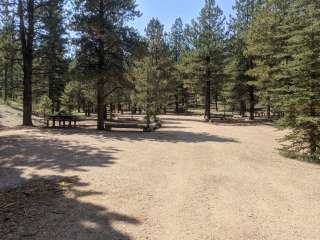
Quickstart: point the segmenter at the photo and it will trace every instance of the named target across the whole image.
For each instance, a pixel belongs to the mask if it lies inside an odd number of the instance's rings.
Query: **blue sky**
[[[171,26],[176,18],[181,17],[184,23],[189,23],[191,19],[197,17],[201,9],[204,5],[205,0],[136,0],[137,4],[139,5],[138,8],[143,14],[143,16],[134,22],[134,26],[138,29],[140,33],[144,33],[145,27],[152,17],[156,17],[165,25],[165,29],[168,31],[170,30]],[[232,7],[235,1],[236,0],[216,0],[218,5],[221,7],[227,17],[232,13]]]

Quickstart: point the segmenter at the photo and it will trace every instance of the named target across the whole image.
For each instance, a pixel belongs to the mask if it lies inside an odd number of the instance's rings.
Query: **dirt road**
[[[165,127],[158,132],[152,133],[117,132],[104,133],[88,130],[73,130],[69,131],[55,130],[8,130],[0,132],[0,186],[7,187],[41,177],[64,176],[75,176],[76,184],[68,194],[60,198],[55,208],[60,209],[62,214],[47,215],[40,221],[41,231],[29,239],[82,240],[107,240],[111,239],[142,240],[256,240],[260,239],[277,240],[320,240],[320,166],[299,162],[281,157],[276,149],[278,145],[276,140],[283,134],[270,126],[238,126],[214,125],[203,123],[199,117],[186,117],[168,116],[165,120]]]

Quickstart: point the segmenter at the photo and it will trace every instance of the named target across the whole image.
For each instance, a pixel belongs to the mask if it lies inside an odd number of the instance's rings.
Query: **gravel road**
[[[287,159],[279,155],[277,138],[282,137],[283,133],[270,126],[264,125],[251,126],[215,125],[202,122],[200,117],[184,117],[171,115],[164,118],[165,125],[159,132],[151,133],[124,132],[102,133],[91,130],[55,130],[21,129],[0,131],[0,188],[10,187],[43,177],[64,176],[74,177],[76,182],[73,190],[60,199],[57,206],[64,214],[46,215],[40,221],[44,223],[42,232],[30,239],[81,240],[105,240],[109,239],[126,240],[257,240],[261,239],[276,240],[320,240],[320,166]]]

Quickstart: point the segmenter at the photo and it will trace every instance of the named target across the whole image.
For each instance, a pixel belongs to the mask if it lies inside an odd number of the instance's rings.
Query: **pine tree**
[[[0,67],[4,74],[0,74],[3,79],[2,84],[3,94],[3,98],[5,102],[8,100],[9,96],[13,97],[13,93],[16,88],[16,80],[14,75],[15,71],[18,66],[17,62],[18,52],[17,36],[16,23],[16,14],[15,10],[12,6],[14,3],[8,0],[5,0],[0,6],[0,17],[1,21],[0,40],[0,52],[1,58],[0,63]]]
[[[205,93],[205,117],[210,120],[211,114],[212,87],[217,94],[219,90],[223,75],[224,55],[224,37],[225,39],[224,27],[225,19],[222,11],[216,4],[215,0],[207,0],[203,9],[202,9],[197,21],[193,21],[189,31],[189,35],[193,46],[192,53],[193,71],[195,72],[196,76],[203,88]]]
[[[168,39],[166,39],[167,35],[164,31],[164,27],[158,19],[152,19],[149,23],[146,28],[146,40],[148,48],[147,55],[144,61],[144,68],[143,74],[145,77],[145,84],[147,96],[147,104],[146,108],[148,114],[146,115],[152,114],[155,119],[156,115],[160,113],[162,107],[166,107],[168,102],[170,92],[169,89],[169,84],[172,79],[173,81],[173,64],[174,62],[170,55],[170,50],[168,44]]]
[[[34,0],[18,0],[19,31],[20,34],[21,50],[23,62],[23,124],[25,126],[32,126],[32,91],[33,71],[34,51],[35,45],[36,29],[36,14],[37,2]]]
[[[229,76],[233,77],[232,85],[230,86],[231,96],[234,100],[238,102],[240,113],[243,117],[245,115],[247,107],[246,106],[247,101],[249,101],[250,109],[249,107],[250,115],[250,119],[254,119],[254,115],[256,100],[255,92],[256,90],[254,84],[251,83],[254,79],[250,77],[247,73],[253,66],[253,62],[251,58],[246,55],[247,45],[246,47],[245,39],[246,33],[249,27],[254,15],[256,7],[264,2],[261,0],[237,0],[234,8],[236,11],[236,15],[233,19],[229,27],[230,29],[231,36],[229,44],[229,48],[231,49],[231,55],[229,61],[229,66],[227,70],[229,70]]]
[[[97,126],[98,130],[104,130],[104,125],[105,101],[107,96],[105,88],[108,83],[112,82],[113,78],[117,78],[123,70],[123,63],[126,59],[134,46],[137,35],[133,29],[126,26],[127,21],[128,22],[141,14],[136,10],[136,5],[134,0],[121,0],[117,1],[99,0],[78,0],[76,3],[76,12],[74,20],[74,30],[78,33],[79,37],[78,42],[79,50],[77,54],[78,63],[83,73],[87,75],[88,79],[95,81],[97,96],[97,111],[98,115]]]
[[[291,132],[284,140],[288,142],[284,146],[285,152],[292,154],[300,154],[313,161],[319,161],[319,149],[320,133],[319,126],[320,90],[319,86],[320,70],[319,71],[320,63],[319,59],[320,51],[320,20],[319,1],[314,1],[294,0],[280,1],[274,0],[260,7],[262,8],[256,12],[256,15],[247,33],[246,42],[248,47],[247,54],[254,60],[254,66],[248,73],[256,79],[255,84],[264,96],[267,101],[273,105],[276,110],[285,112],[284,117],[280,119],[280,126],[291,128]]]
[[[291,6],[286,22],[287,47],[286,48],[289,57],[282,62],[279,67],[287,76],[286,81],[282,81],[282,89],[280,99],[280,103],[287,113],[282,121],[283,126],[293,128],[292,133],[286,137],[291,143],[285,150],[303,154],[312,161],[320,161],[320,119],[319,115],[320,107],[320,84],[319,86],[320,77],[320,2],[316,0],[296,0]]]
[[[179,106],[181,102],[183,106],[184,109],[186,101],[185,96],[185,91],[181,72],[179,66],[181,63],[182,55],[184,48],[184,27],[181,18],[177,18],[171,29],[170,38],[170,46],[175,67],[174,72],[174,77],[173,86],[175,93],[174,92],[175,104],[175,112],[179,114],[180,108]]]
[[[64,9],[65,0],[48,0],[46,4],[43,8],[41,14],[42,30],[40,35],[39,33],[39,42],[40,48],[37,54],[40,58],[41,78],[46,77],[45,89],[47,89],[47,93],[53,104],[53,106],[51,106],[52,112],[59,111],[60,105],[60,98],[63,92],[65,81],[64,76],[68,69],[68,63],[66,60],[66,46],[67,42],[66,35],[66,20],[63,16],[67,13]]]
[[[277,83],[276,81],[277,77],[277,67],[285,55],[284,48],[286,45],[286,41],[281,32],[281,25],[285,24],[284,21],[290,6],[291,0],[287,1],[281,0],[282,1],[275,0],[277,1],[270,1],[263,5],[257,7],[254,17],[247,31],[244,39],[247,47],[246,52],[246,56],[252,59],[253,63],[253,67],[247,71],[247,74],[253,78],[252,84],[254,85],[259,92],[260,101],[267,106],[267,115],[269,119],[271,116],[271,106],[273,101],[277,106],[276,101],[277,97],[273,93],[273,89]]]

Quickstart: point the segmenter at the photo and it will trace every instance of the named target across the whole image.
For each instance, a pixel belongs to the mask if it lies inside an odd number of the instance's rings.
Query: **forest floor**
[[[150,133],[134,132],[98,132],[92,129],[61,130],[57,129],[8,129],[0,130],[0,200],[0,239],[13,240],[141,240],[258,240],[262,239],[275,240],[314,240],[320,237],[320,166],[288,159],[279,155],[277,138],[283,137],[283,133],[268,125],[232,124],[205,124],[199,116],[163,116],[164,127],[157,132]]]

